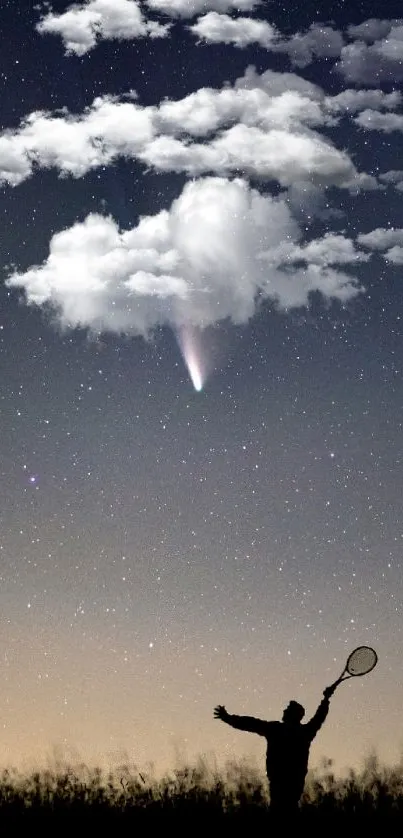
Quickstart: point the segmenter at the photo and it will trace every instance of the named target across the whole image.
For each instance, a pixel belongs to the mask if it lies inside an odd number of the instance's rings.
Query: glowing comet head
[[[178,334],[178,342],[194,388],[198,393],[202,390],[205,377],[202,360],[202,351],[200,335],[196,330],[190,327],[183,327]]]
[[[191,380],[196,391],[199,392],[203,389],[203,383],[202,379],[201,372],[198,366],[197,359],[188,358],[186,361]]]

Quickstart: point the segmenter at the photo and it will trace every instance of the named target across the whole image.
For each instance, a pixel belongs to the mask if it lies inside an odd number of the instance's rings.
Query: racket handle
[[[337,687],[344,679],[343,677],[344,673],[343,674],[343,675],[338,678],[333,684],[329,685],[330,686],[326,689],[333,692]]]

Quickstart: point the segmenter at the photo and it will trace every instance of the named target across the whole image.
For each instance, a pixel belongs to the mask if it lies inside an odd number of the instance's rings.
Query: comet
[[[199,392],[203,389],[203,384],[200,367],[199,368],[197,359],[193,358],[185,359],[191,380],[196,391]]]
[[[202,391],[205,377],[203,368],[201,348],[199,335],[194,328],[187,326],[181,328],[177,336],[182,355],[194,388],[198,392]]]

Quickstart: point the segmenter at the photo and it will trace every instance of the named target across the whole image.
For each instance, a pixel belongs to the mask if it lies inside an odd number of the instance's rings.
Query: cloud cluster
[[[304,67],[311,63],[315,58],[326,58],[339,57],[345,42],[341,33],[330,26],[314,24],[304,33],[296,33],[287,38],[281,36],[280,32],[267,21],[248,17],[240,17],[232,18],[225,14],[210,11],[199,18],[197,22],[189,28],[198,39],[207,43],[231,43],[236,46],[243,48],[249,45],[257,44],[261,47],[274,52],[287,54],[293,66]]]
[[[294,67],[304,68],[317,59],[339,59],[334,66],[349,82],[364,83],[375,86],[384,81],[399,81],[403,79],[403,20],[388,20],[370,19],[359,25],[348,27],[346,34],[329,25],[313,23],[305,32],[298,32],[286,37],[265,20],[249,17],[230,17],[225,14],[210,11],[202,16],[189,28],[198,39],[207,43],[230,43],[237,47],[244,47],[255,44],[272,52],[286,54]]]
[[[358,235],[357,240],[360,245],[373,251],[379,251],[383,253],[383,256],[386,261],[397,265],[403,265],[403,228],[377,228],[369,233]]]
[[[113,219],[96,214],[53,236],[47,261],[22,273],[14,272],[6,286],[23,290],[27,303],[52,310],[64,328],[84,327],[92,331],[147,335],[157,325],[164,324],[176,329],[189,325],[204,327],[228,318],[237,323],[245,323],[255,312],[259,299],[269,299],[284,309],[306,305],[311,292],[318,291],[328,299],[347,301],[361,291],[354,277],[338,268],[363,258],[350,240],[340,236],[326,236],[307,245],[300,245],[301,232],[285,200],[261,194],[241,179],[206,178],[188,183],[170,209],[141,219],[134,229],[121,232]]]
[[[269,71],[260,76],[251,68],[233,85],[221,89],[203,88],[179,100],[165,100],[157,106],[143,107],[135,101],[135,93],[128,99],[107,96],[99,97],[79,116],[66,112],[35,112],[29,115],[16,130],[0,133],[0,183],[16,186],[30,176],[36,168],[56,168],[63,175],[79,177],[100,166],[110,165],[120,157],[134,159],[159,172],[182,172],[194,177],[212,173],[222,176],[241,173],[267,181],[274,180],[285,188],[298,181],[306,181],[321,187],[332,185],[353,190],[376,188],[376,181],[364,173],[358,173],[348,153],[340,150],[318,130],[323,126],[333,125],[340,115],[353,109],[358,92],[346,91],[345,97],[325,97],[323,91],[293,74],[282,74]],[[391,106],[392,99],[380,94],[376,97],[361,90],[361,100],[381,108]]]
[[[97,43],[103,40],[132,40],[143,37],[156,38],[167,37],[171,28],[170,24],[147,19],[144,14],[144,7],[139,0],[87,0],[80,4],[73,4],[60,14],[50,11],[43,15],[37,25],[37,31],[42,35],[57,35],[61,37],[67,54],[84,55],[95,47]],[[147,5],[150,11],[172,17],[190,18],[208,9],[224,12],[235,8],[239,11],[251,11],[260,0],[209,0],[208,4],[205,0],[148,0]]]
[[[350,27],[349,34],[357,40],[343,47],[340,54],[340,60],[336,66],[338,70],[347,80],[357,83],[365,83],[376,85],[384,81],[399,81],[403,79],[403,21],[392,21],[372,19],[358,26]]]
[[[370,19],[359,25],[348,27],[346,34],[329,25],[313,24],[304,32],[297,32],[286,38],[266,20],[249,17],[240,17],[232,18],[225,14],[210,11],[201,17],[189,28],[198,39],[207,43],[231,43],[239,48],[255,44],[272,52],[286,54],[294,67],[304,68],[317,59],[339,59],[334,66],[348,81],[356,83],[365,83],[376,86],[383,81],[399,81],[403,79],[403,20],[388,20]]]
[[[403,20],[386,20],[370,19],[359,25],[349,27],[346,34],[329,25],[313,24],[304,32],[297,32],[286,38],[269,23],[262,19],[243,17],[232,18],[225,14],[210,11],[189,28],[199,39],[208,43],[231,43],[239,48],[255,44],[272,52],[287,54],[293,66],[304,68],[317,59],[337,59],[336,68],[348,81],[377,85],[383,81],[398,81],[403,79]]]
[[[43,35],[48,34],[61,36],[67,54],[83,55],[96,46],[97,42],[105,39],[130,40],[142,37],[159,38],[168,37],[170,25],[146,19],[137,0],[88,0],[86,4],[70,6],[66,11],[59,15],[49,11],[39,22],[36,27],[38,32]]]
[[[378,229],[353,240],[331,232],[306,243],[296,216],[304,218],[313,210],[318,218],[330,218],[332,210],[322,202],[326,186],[356,191],[382,188],[389,183],[402,190],[403,176],[399,169],[384,173],[378,179],[358,171],[347,150],[338,148],[329,136],[344,119],[366,130],[403,130],[403,115],[395,112],[402,102],[401,92],[350,88],[332,96],[295,73],[259,72],[249,66],[242,77],[220,89],[202,88],[178,100],[167,99],[143,108],[133,91],[124,96],[100,96],[78,116],[67,111],[30,113],[17,128],[0,132],[0,185],[18,186],[38,169],[55,168],[61,176],[83,177],[93,169],[112,165],[119,159],[131,159],[156,172],[179,172],[192,178],[169,209],[141,219],[131,230],[121,230],[112,218],[94,214],[53,236],[45,263],[8,276],[7,287],[20,290],[28,304],[50,310],[63,328],[83,327],[93,331],[146,335],[159,325],[168,325],[181,334],[186,327],[205,327],[225,319],[244,324],[253,316],[260,301],[266,298],[283,310],[306,305],[312,292],[344,302],[363,291],[351,270],[378,251],[387,261],[403,265],[403,230]],[[39,33],[60,35],[68,52],[83,56],[100,40],[167,36],[170,24],[147,19],[146,10],[176,19],[202,15],[189,29],[202,41],[234,44],[242,48],[253,42],[273,52],[287,54],[293,66],[304,67],[317,58],[340,58],[338,70],[353,81],[367,76],[372,85],[374,61],[398,61],[401,22],[370,20],[349,29],[345,35],[330,26],[312,25],[307,31],[285,38],[269,22],[250,17],[231,17],[227,11],[248,12],[260,4],[252,0],[132,0],[87,0],[58,15],[49,10],[38,23]],[[274,197],[252,188],[246,178],[276,183],[288,192]]]
[[[316,59],[339,59],[335,67],[348,81],[377,85],[383,81],[403,80],[403,20],[369,19],[358,25],[350,25],[345,34],[329,25],[313,23],[308,30],[285,37],[268,20],[247,16],[242,16],[242,12],[250,12],[261,5],[260,0],[147,0],[143,3],[138,0],[87,0],[81,3],[70,5],[61,15],[49,10],[40,18],[36,28],[40,34],[58,35],[62,38],[67,54],[83,55],[95,47],[99,41],[111,39],[124,40],[143,37],[163,38],[168,36],[172,24],[148,19],[144,10],[173,19],[186,19],[199,16],[196,22],[188,28],[200,42],[230,44],[242,48],[254,44],[275,53],[287,54],[293,66],[304,68]],[[227,13],[235,11],[239,14],[235,18]]]
[[[260,0],[146,0],[142,7],[140,0],[87,0],[83,3],[70,5],[63,13],[57,14],[51,10],[42,16],[36,27],[41,35],[57,35],[61,37],[67,54],[83,55],[95,47],[99,41],[113,39],[120,40],[135,39],[141,37],[167,37],[171,25],[146,18],[144,14],[144,5],[152,12],[173,18],[191,18],[201,14],[196,23],[189,28],[198,39],[207,43],[223,43],[243,47],[256,43],[263,48],[287,54],[294,66],[304,67],[316,58],[338,57],[345,42],[341,33],[330,26],[314,24],[305,32],[285,37],[271,24],[265,20],[242,16],[239,13],[252,11],[260,5]],[[227,12],[237,11],[239,17],[231,17]]]

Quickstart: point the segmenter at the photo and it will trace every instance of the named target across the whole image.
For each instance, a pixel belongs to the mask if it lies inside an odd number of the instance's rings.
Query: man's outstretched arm
[[[328,714],[329,708],[329,702],[330,698],[333,694],[335,687],[327,687],[323,692],[324,697],[318,707],[314,715],[305,726],[310,731],[312,740],[323,724]]]
[[[252,732],[265,736],[267,731],[267,722],[253,717],[233,715],[229,714],[223,705],[218,705],[214,711],[214,717],[223,721],[236,729]]]

